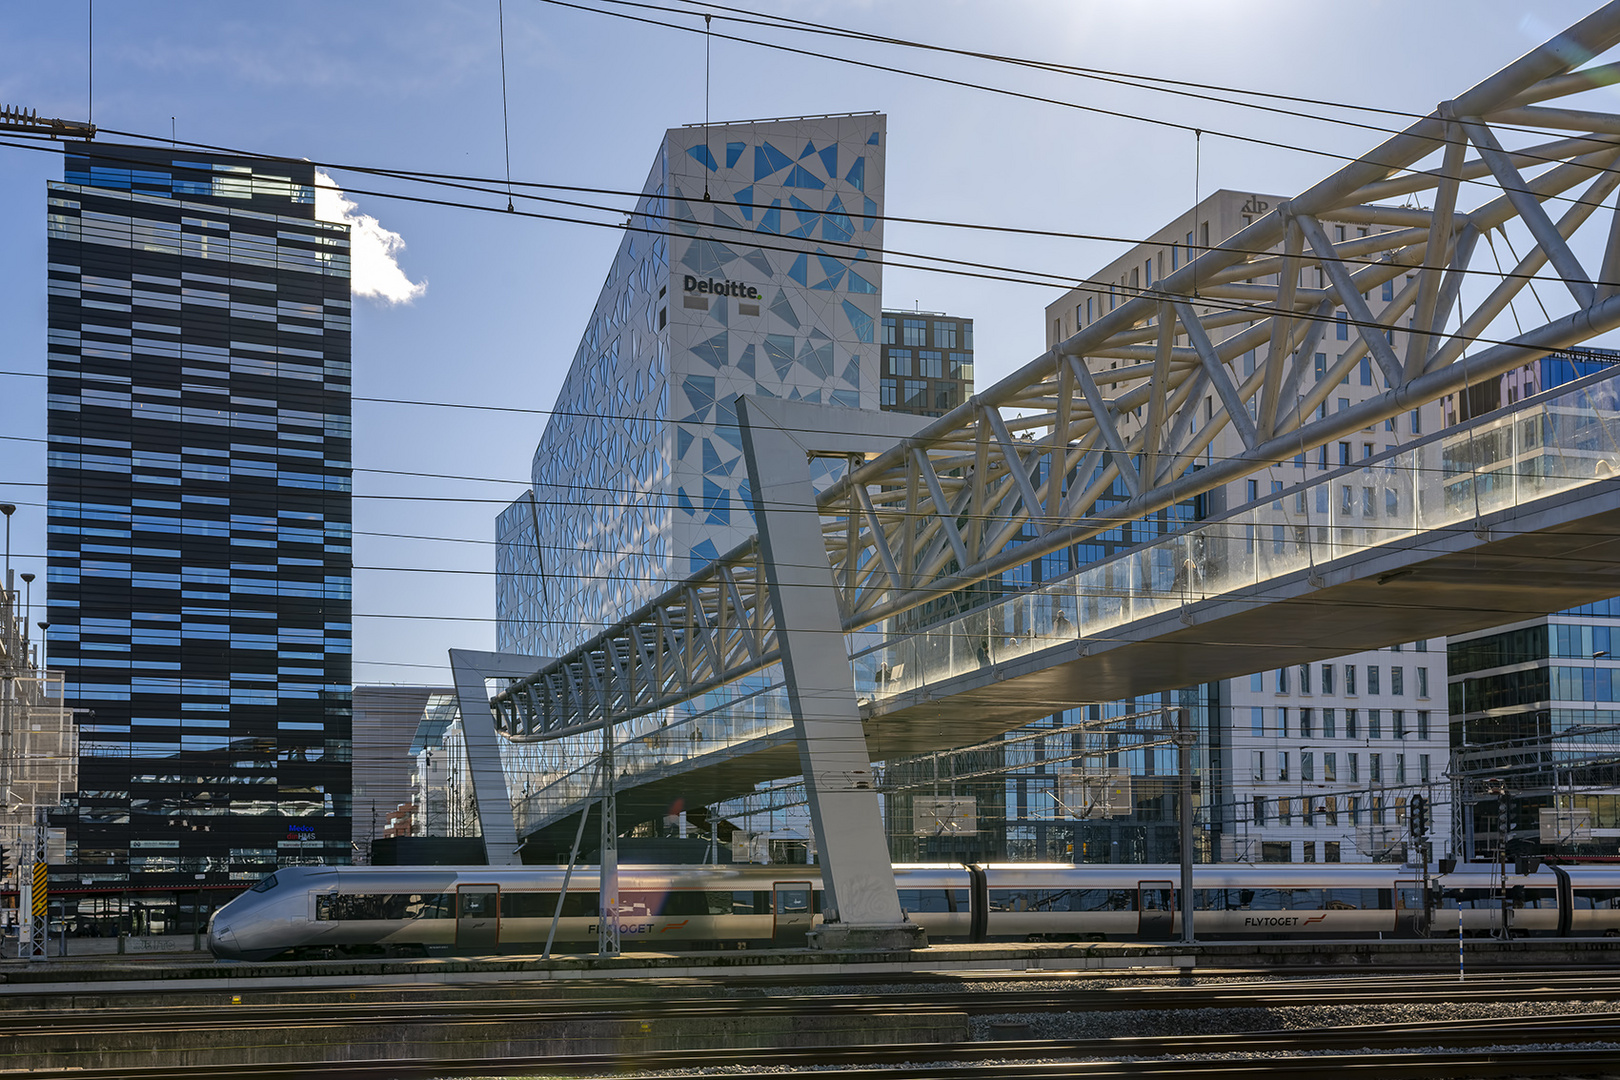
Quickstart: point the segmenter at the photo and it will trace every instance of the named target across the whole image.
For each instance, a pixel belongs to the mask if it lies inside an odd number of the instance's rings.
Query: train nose
[[[237,943],[235,934],[229,926],[214,925],[210,928],[208,936],[208,949],[216,958],[225,959],[243,959],[242,951]]]

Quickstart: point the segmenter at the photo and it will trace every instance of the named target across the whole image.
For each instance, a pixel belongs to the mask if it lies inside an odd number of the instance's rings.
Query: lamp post
[[[0,515],[4,515],[5,523],[5,558],[4,562],[5,576],[5,589],[9,594],[14,588],[11,572],[10,553],[10,520],[17,508],[14,504],[0,504]]]
[[[36,575],[30,572],[25,572],[20,575],[25,585],[25,595],[24,616],[21,624],[23,635],[22,655],[26,663],[29,652],[28,620],[31,616],[31,585]]]

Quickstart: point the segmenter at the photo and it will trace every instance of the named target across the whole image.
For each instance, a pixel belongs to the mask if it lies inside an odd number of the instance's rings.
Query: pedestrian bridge
[[[1605,372],[1347,467],[1308,475],[1290,459],[1259,474],[1295,483],[1259,501],[987,607],[910,634],[852,636],[851,669],[872,756],[883,759],[980,741],[1050,714],[1062,704],[1112,700],[1250,673],[1259,659],[1270,668],[1499,625],[1620,593],[1620,375]],[[616,747],[620,820],[636,821],[745,794],[761,781],[797,775],[800,765],[787,689],[777,667],[658,716]],[[517,801],[519,831],[539,847],[565,836],[559,824],[592,798],[597,741],[582,746],[563,740],[529,745],[549,752],[518,765],[524,747],[512,745],[508,772],[533,778]]]

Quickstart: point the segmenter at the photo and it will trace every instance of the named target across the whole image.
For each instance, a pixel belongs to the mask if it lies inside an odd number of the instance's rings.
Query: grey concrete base
[[[821,925],[806,935],[810,948],[822,951],[891,951],[924,949],[928,947],[927,935],[922,927],[911,923],[883,926],[853,926],[839,923]]]

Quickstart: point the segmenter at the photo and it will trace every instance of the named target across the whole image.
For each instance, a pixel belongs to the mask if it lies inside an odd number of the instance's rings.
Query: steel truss
[[[1620,81],[1620,63],[1575,69],[1620,43],[1620,3],[1609,4],[1146,289],[912,437],[861,463],[818,499],[844,630],[858,630],[1481,382],[1620,325],[1620,219],[1606,202],[1620,181],[1620,115],[1547,104]],[[780,654],[758,539],[744,543],[608,630],[500,693],[492,702],[501,733],[517,741],[555,738],[669,707],[774,664]],[[1536,277],[1568,294],[1550,314],[1506,341],[1478,348],[1513,299]],[[1332,415],[1317,412],[1362,357],[1371,357],[1389,390]],[[1511,226],[1534,241],[1508,273],[1475,268],[1478,241]],[[1342,308],[1357,338],[1337,362],[1315,371],[1314,349]],[[1217,434],[1231,426],[1242,440],[1243,453],[1192,469]],[[1389,282],[1396,295],[1375,316],[1364,297]],[[1575,254],[1579,246],[1603,251],[1596,275]],[[1571,242],[1588,225],[1602,232],[1590,246]],[[1122,503],[1102,501],[1119,480],[1130,496]],[[1253,351],[1254,373],[1242,374],[1239,358]],[[1422,195],[1432,206],[1390,205]]]

